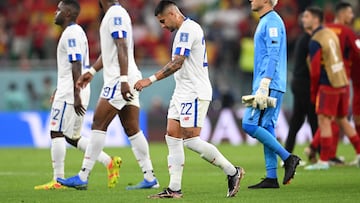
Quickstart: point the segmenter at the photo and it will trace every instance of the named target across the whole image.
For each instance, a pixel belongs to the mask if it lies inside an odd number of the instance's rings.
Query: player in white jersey
[[[182,198],[181,185],[182,174],[185,158],[183,146],[184,146],[197,153],[204,159],[210,163],[221,168],[227,176],[228,182],[228,186],[227,197],[234,197],[238,191],[241,179],[244,175],[244,170],[231,164],[218,150],[214,145],[200,139],[200,134],[212,96],[212,90],[208,74],[208,69],[205,40],[203,31],[199,24],[188,18],[185,18],[173,1],[161,1],[157,6],[155,10],[155,15],[159,21],[162,27],[171,31],[178,30],[173,42],[172,53],[172,60],[160,70],[148,78],[138,81],[134,86],[136,90],[140,91],[157,80],[160,80],[174,74],[176,85],[168,110],[167,133],[165,137],[169,152],[168,157],[168,165],[170,176],[170,182],[168,187],[163,191],[157,194],[149,196],[149,198]]]
[[[78,175],[65,179],[57,179],[61,184],[79,189],[86,189],[87,187],[89,174],[93,167],[96,159],[104,146],[106,133],[108,126],[115,116],[118,115],[124,128],[125,132],[128,136],[132,147],[133,152],[144,174],[144,180],[138,184],[133,186],[128,186],[127,189],[159,188],[159,184],[154,175],[152,163],[150,159],[148,143],[144,135],[139,126],[139,95],[137,91],[131,91],[133,86],[137,80],[141,79],[141,74],[135,63],[133,49],[134,49],[131,20],[126,10],[119,4],[117,0],[101,0],[100,3],[105,13],[100,26],[101,55],[90,70],[79,78],[77,85],[79,87],[86,87],[91,80],[96,72],[103,68],[104,83],[102,91],[95,111],[93,120],[90,144],[86,151],[81,170]]]
[[[64,163],[66,151],[66,141],[73,146],[85,151],[89,141],[80,135],[83,118],[89,102],[90,90],[89,86],[80,91],[80,88],[75,88],[76,81],[89,65],[89,54],[88,43],[86,35],[82,28],[76,23],[76,19],[80,11],[80,7],[76,0],[63,0],[58,4],[58,8],[56,12],[55,23],[62,27],[63,31],[59,40],[57,50],[57,65],[58,71],[57,84],[57,88],[53,98],[50,120],[51,152],[53,171],[53,180],[43,185],[35,186],[36,190],[61,189],[65,188],[56,181],[57,178],[64,178]],[[120,157],[116,157],[112,158],[102,151],[97,159],[108,169],[109,175],[119,170]],[[117,176],[109,176],[108,183],[112,188],[117,180]]]

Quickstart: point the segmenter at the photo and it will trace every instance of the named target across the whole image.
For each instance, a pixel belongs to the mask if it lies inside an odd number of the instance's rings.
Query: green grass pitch
[[[235,146],[224,144],[218,146],[219,150],[234,164],[245,168],[246,174],[241,183],[241,187],[236,197],[232,198],[225,198],[227,187],[227,182],[224,174],[220,169],[209,164],[192,151],[186,149],[186,162],[184,171],[182,188],[184,195],[183,199],[175,200],[155,200],[147,199],[148,195],[156,193],[168,185],[169,177],[167,167],[167,148],[165,144],[150,143],[151,155],[156,175],[162,187],[158,189],[128,191],[124,188],[129,184],[134,184],[142,180],[142,173],[129,147],[119,148],[104,148],[111,155],[121,155],[123,162],[120,173],[120,180],[118,185],[112,189],[107,188],[106,169],[98,162],[90,175],[88,191],[79,191],[72,189],[57,191],[37,191],[33,189],[35,185],[42,184],[51,180],[52,174],[49,149],[11,148],[0,148],[0,203],[62,203],[79,202],[83,203],[142,202],[168,202],[172,201],[181,202],[280,202],[292,203],[297,202],[358,202],[360,198],[360,169],[353,166],[332,167],[327,171],[305,171],[303,167],[299,167],[296,175],[290,185],[282,186],[278,189],[250,190],[247,186],[258,183],[265,174],[262,150],[262,145],[249,146],[245,145]],[[67,177],[74,175],[79,171],[82,162],[83,154],[77,150],[69,147],[67,151],[65,171]],[[352,146],[341,144],[338,149],[338,155],[344,156],[350,162],[355,156]],[[294,152],[306,160],[306,157],[302,154],[304,146],[297,146]],[[278,171],[279,183],[282,182],[284,170],[280,167]]]

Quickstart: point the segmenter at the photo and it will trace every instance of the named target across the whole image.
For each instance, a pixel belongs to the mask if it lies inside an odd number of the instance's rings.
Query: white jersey
[[[119,4],[115,4],[108,9],[105,15],[102,20],[100,27],[100,39],[102,60],[103,64],[103,68],[104,84],[108,83],[115,80],[119,80],[120,74],[120,68],[121,68],[119,64],[117,48],[114,42],[114,39],[122,38],[126,39],[128,51],[128,75],[129,79],[134,77],[135,75],[137,76],[141,75],[135,62],[134,55],[134,48],[133,35],[131,21],[130,17],[126,10]]]
[[[173,96],[180,98],[197,98],[210,101],[212,98],[212,89],[211,84],[209,78],[208,68],[206,47],[204,35],[203,31],[199,24],[192,20],[187,18],[180,27],[176,34],[173,42],[172,53],[172,58],[176,55],[182,55],[186,57],[181,69],[178,70],[174,75],[176,85]]]
[[[72,66],[71,62],[77,61],[81,61],[82,67],[82,73],[84,73],[86,68],[89,68],[89,54],[88,43],[86,35],[83,29],[77,24],[70,24],[63,32],[59,40],[57,48],[57,88],[54,100],[60,101],[64,101],[70,104],[74,104],[74,91],[72,70]],[[87,87],[81,90],[81,94],[82,104],[87,106],[89,102],[90,92],[90,87],[88,84]]]

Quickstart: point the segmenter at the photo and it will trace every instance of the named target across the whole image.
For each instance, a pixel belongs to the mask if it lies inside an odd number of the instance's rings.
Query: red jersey
[[[359,56],[360,54],[360,41],[352,29],[344,25],[332,23],[330,24],[326,24],[326,26],[336,33],[339,38],[340,45],[342,56],[343,54],[343,60],[347,74],[347,75],[350,79],[351,72],[350,74],[352,68],[351,68],[353,64],[352,62],[355,56]],[[359,67],[359,62],[355,65]],[[355,69],[359,69],[360,68],[354,67]]]

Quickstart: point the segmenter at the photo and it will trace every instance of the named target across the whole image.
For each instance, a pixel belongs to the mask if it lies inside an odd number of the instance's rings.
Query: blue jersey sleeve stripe
[[[111,35],[113,39],[127,38],[127,32],[125,31],[114,31],[116,32],[112,32]]]
[[[82,60],[81,54],[69,54],[68,56],[69,62],[80,61]]]
[[[208,63],[204,62],[203,65],[203,67],[208,67]]]
[[[187,49],[183,47],[178,47],[175,49],[175,53],[173,54],[178,55],[183,55],[187,57],[190,55],[190,49]]]

